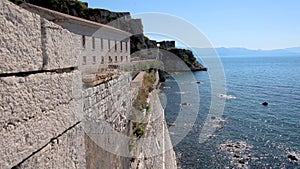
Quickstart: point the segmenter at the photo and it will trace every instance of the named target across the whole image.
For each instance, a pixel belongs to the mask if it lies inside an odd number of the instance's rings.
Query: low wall
[[[120,140],[112,140],[111,135],[123,134],[126,137],[129,131],[129,121],[128,117],[131,110],[131,93],[130,91],[131,77],[130,73],[122,73],[116,78],[110,81],[101,84],[97,86],[84,89],[84,115],[86,126],[85,124],[87,134],[85,138],[86,158],[87,168],[129,168],[129,158],[117,154],[128,149],[128,142],[123,145],[117,142]],[[109,127],[115,132],[109,133],[102,133],[98,131],[106,130],[105,127]],[[89,126],[97,127],[90,130]]]
[[[116,78],[107,82],[101,84],[97,86],[84,89],[83,93],[84,109],[84,114],[86,119],[92,119],[103,120],[112,125],[115,130],[122,133],[126,131],[127,125],[126,116],[127,118],[131,109],[131,100],[130,102],[131,94],[130,90],[131,84],[131,77],[130,73],[122,73]]]
[[[132,157],[130,169],[141,169],[145,168],[150,169],[173,169],[177,168],[175,152],[174,152],[170,137],[165,120],[164,111],[161,105],[160,100],[157,93],[157,89],[150,93],[150,109],[148,122],[144,136],[140,139],[137,140],[132,151],[133,159]]]

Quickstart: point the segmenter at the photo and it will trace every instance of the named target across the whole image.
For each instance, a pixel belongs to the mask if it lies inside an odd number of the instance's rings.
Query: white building
[[[81,51],[79,61],[79,69],[83,72],[93,72],[102,68],[108,67],[108,65],[119,65],[126,64],[130,62],[130,38],[131,34],[116,28],[106,25],[83,19],[65,14],[55,11],[40,7],[30,4],[25,3],[20,5],[31,12],[39,14],[42,17],[57,24],[66,29],[80,36],[80,44]]]

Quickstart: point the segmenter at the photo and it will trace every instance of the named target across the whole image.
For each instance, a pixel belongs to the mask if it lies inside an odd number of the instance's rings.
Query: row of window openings
[[[86,46],[86,38],[83,34],[82,39],[82,47],[85,48]],[[92,37],[92,47],[94,50],[96,46],[95,45],[95,39],[96,38]],[[124,42],[120,41],[120,50],[123,51],[123,43]],[[109,51],[111,48],[111,44],[109,39],[108,41],[108,47]],[[103,40],[101,37],[100,41],[101,40],[101,48],[103,51]],[[125,47],[127,49],[125,49],[127,53],[128,49],[127,42],[125,42]],[[115,39],[115,51],[117,51],[117,42]]]
[[[87,60],[86,56],[83,56],[83,63],[81,64],[86,65],[87,61]],[[113,61],[112,57],[110,55],[109,58],[108,63],[112,63]],[[93,64],[96,64],[96,56],[93,56]],[[101,60],[101,64],[104,64],[104,58],[102,55]],[[118,62],[118,58],[119,57],[115,56],[115,62]],[[121,62],[123,62],[123,56],[121,56]],[[126,56],[126,61],[128,61],[128,56]]]

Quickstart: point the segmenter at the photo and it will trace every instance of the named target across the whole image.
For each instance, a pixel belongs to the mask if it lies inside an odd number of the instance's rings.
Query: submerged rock
[[[220,94],[217,96],[222,99],[237,99],[237,97],[232,95]]]
[[[194,82],[197,84],[204,84],[204,82],[198,81]]]
[[[293,155],[289,154],[291,155],[288,155],[289,160],[294,161],[298,161],[297,157]]]
[[[185,103],[181,103],[180,106],[191,106],[191,104],[189,103],[183,102]]]
[[[233,165],[238,168],[249,168],[248,164],[251,159],[252,161],[252,157],[251,152],[252,146],[242,141],[232,141],[230,140],[225,143],[220,145],[219,149],[229,158],[232,164]]]
[[[298,163],[299,166],[300,164],[300,154],[299,154],[295,152],[289,152],[288,156],[287,156],[289,161],[293,163]]]
[[[167,123],[167,125],[168,127],[175,126],[177,125],[174,123]]]

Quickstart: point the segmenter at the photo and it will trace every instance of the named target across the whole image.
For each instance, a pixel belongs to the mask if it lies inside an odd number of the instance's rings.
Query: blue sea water
[[[238,168],[238,162],[233,160],[231,154],[219,148],[228,141],[237,142],[245,142],[250,147],[247,153],[250,157],[241,168],[300,168],[299,162],[293,162],[289,160],[288,155],[292,154],[300,157],[300,57],[291,57],[287,56],[277,57],[227,57],[221,57],[226,79],[226,85],[227,95],[234,95],[236,99],[227,99],[225,107],[222,117],[225,121],[220,121],[220,127],[213,133],[213,137],[208,138],[204,143],[199,143],[199,135],[203,126],[211,105],[211,85],[207,72],[195,72],[194,75],[196,80],[204,83],[199,84],[200,107],[198,112],[196,121],[190,124],[183,124],[190,127],[190,131],[184,139],[174,147],[180,164],[181,168]],[[177,117],[179,109],[182,95],[189,95],[189,91],[183,91],[178,86],[178,81],[171,77],[162,85],[161,94],[165,96],[167,100],[165,104],[165,114],[167,123],[174,123]],[[185,73],[171,75],[177,79],[184,79]],[[172,125],[170,128],[172,141],[176,136],[176,131],[172,131]],[[260,104],[265,101],[269,102],[268,107]],[[193,102],[192,97],[189,101]]]

